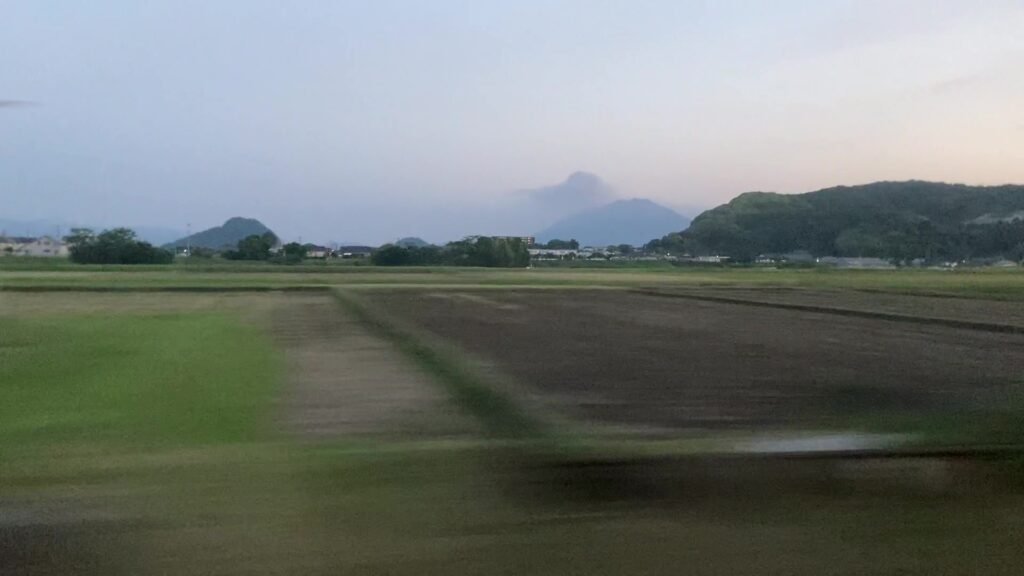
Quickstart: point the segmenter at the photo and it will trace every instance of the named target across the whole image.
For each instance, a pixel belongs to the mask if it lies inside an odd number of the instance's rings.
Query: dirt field
[[[576,291],[429,291],[381,291],[365,297],[379,309],[457,343],[470,352],[493,362],[496,368],[557,405],[564,413],[586,420],[660,428],[710,428],[790,426],[826,426],[887,415],[950,413],[1007,404],[1024,375],[1024,336],[902,322],[618,292]]]
[[[850,290],[835,290],[779,287],[769,288],[717,287],[713,289],[687,289],[661,288],[647,291],[655,293],[685,297],[726,299],[785,306],[828,308],[844,311],[934,319],[976,324],[1013,332],[1024,332],[1024,307],[1020,303],[982,299],[924,296]]]

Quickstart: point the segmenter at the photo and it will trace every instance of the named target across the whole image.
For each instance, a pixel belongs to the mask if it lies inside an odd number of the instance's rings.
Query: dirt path
[[[282,300],[273,312],[271,333],[287,357],[287,374],[282,402],[282,425],[285,430],[309,438],[326,438],[343,435],[367,435],[393,437],[437,438],[463,436],[475,429],[470,419],[458,413],[435,383],[388,343],[370,334],[327,295],[295,295]]]

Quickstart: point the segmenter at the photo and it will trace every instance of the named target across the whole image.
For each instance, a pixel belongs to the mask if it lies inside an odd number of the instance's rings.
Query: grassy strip
[[[814,305],[764,301],[741,298],[682,292],[665,292],[653,289],[633,289],[632,292],[655,297],[686,299],[731,304],[830,314],[844,316],[942,326],[954,328],[1013,334],[1024,334],[1024,327],[1013,325],[934,317],[909,315],[893,313]]]
[[[99,293],[158,292],[213,293],[278,292],[323,292],[329,290],[329,287],[320,285],[247,285],[235,286],[213,285],[168,285],[146,286],[78,285],[0,285],[0,292],[42,293],[57,292],[92,292]]]
[[[330,266],[263,266],[226,268],[174,265],[159,268],[133,267],[112,268],[84,266],[39,271],[6,269],[0,260],[0,289],[43,286],[64,288],[73,286],[106,287],[221,286],[254,287],[267,286],[388,285],[439,286],[566,286],[595,287],[693,287],[718,286],[836,288],[907,294],[938,295],[1024,302],[1024,273],[1017,271],[873,271],[738,269],[623,268],[593,269],[549,268],[525,269],[355,267],[339,266],[345,273],[336,273]]]
[[[538,418],[529,414],[512,398],[496,390],[454,354],[436,345],[431,345],[378,314],[348,291],[334,290],[333,294],[338,303],[361,323],[380,336],[394,343],[398,348],[443,385],[458,405],[465,409],[481,422],[486,432],[497,438],[517,440],[534,440],[551,438],[550,428]]]

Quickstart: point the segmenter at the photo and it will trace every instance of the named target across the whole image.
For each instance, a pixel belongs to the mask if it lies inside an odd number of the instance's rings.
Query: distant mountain
[[[404,237],[394,242],[395,245],[405,247],[423,247],[431,245],[424,240],[420,238],[416,237]]]
[[[726,204],[700,214],[685,232],[674,239],[661,239],[683,243],[675,249],[698,254],[716,253],[744,259],[758,255],[806,251],[817,256],[860,256],[899,259],[919,258],[956,260],[974,257],[1003,257],[1018,259],[1024,255],[1024,186],[1010,185],[989,187],[917,181],[884,182],[848,187],[842,186],[801,194],[783,194],[756,192],[742,194]]]
[[[420,224],[410,231],[436,241],[443,239],[455,239],[470,235],[494,235],[525,236],[550,226],[562,218],[608,203],[617,199],[612,188],[598,177],[590,173],[577,171],[559,183],[540,187],[476,195],[456,204],[443,207],[447,218],[435,219],[440,222],[456,223],[432,230],[425,228]]]
[[[202,247],[216,250],[228,247],[235,247],[239,240],[251,235],[261,235],[272,231],[259,221],[255,219],[236,217],[228,219],[222,226],[210,228],[166,244],[167,247],[179,247],[184,246],[190,242],[192,246]]]
[[[574,213],[584,209],[605,204],[613,200],[615,196],[614,190],[599,177],[588,172],[578,171],[569,176],[564,182],[555,185],[521,191],[517,194],[525,196],[536,206],[548,213],[555,213],[562,215]]]
[[[690,223],[687,219],[670,209],[646,199],[618,200],[565,218],[536,234],[538,242],[545,242],[555,239],[576,239],[581,245],[602,246],[622,244],[641,245],[654,237],[684,228]]]

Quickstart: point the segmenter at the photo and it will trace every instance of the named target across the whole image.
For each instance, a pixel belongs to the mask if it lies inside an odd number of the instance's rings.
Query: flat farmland
[[[806,488],[798,480],[749,494],[746,489],[772,484],[754,471],[756,486],[693,492],[668,468],[644,468],[663,491],[647,492],[645,478],[626,472],[613,495],[592,494],[590,466],[579,467],[573,443],[515,442],[490,434],[480,397],[457,393],[459,374],[417,354],[434,346],[457,355],[467,349],[579,419],[651,428],[771,426],[837,420],[852,414],[985,405],[1009,393],[1020,339],[1008,334],[648,295],[617,289],[445,289],[417,285],[386,290],[365,285],[331,292],[221,291],[0,291],[0,574],[679,574],[832,574],[1018,574],[1021,563],[1024,501],[1018,491],[977,482],[895,484],[838,478],[835,491]],[[913,375],[927,365],[942,387]],[[701,471],[722,461],[711,455],[706,462],[687,460]],[[973,388],[963,375],[982,369]],[[944,467],[928,461],[925,475]]]
[[[441,336],[482,360],[564,414],[583,421],[656,429],[745,429],[851,427],[925,418],[941,426],[967,425],[971,416],[1007,409],[1016,402],[1024,373],[1024,335],[817,312],[659,296],[627,291],[551,290],[537,291],[472,291],[410,290],[376,291],[364,295],[376,308],[433,336]]]

